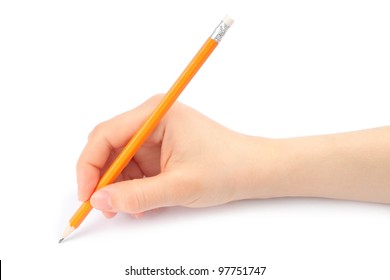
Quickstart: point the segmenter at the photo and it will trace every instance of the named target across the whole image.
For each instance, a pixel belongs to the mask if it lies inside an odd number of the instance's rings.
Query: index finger
[[[77,174],[78,192],[79,200],[84,201],[88,200],[92,194],[100,178],[102,169],[105,165],[111,154],[114,150],[124,147],[140,126],[145,121],[156,105],[161,100],[161,96],[150,99],[138,107],[115,117],[96,126],[90,134],[86,145],[83,150],[77,163]]]

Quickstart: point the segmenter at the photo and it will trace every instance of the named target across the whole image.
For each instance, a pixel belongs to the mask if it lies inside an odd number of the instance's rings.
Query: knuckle
[[[160,93],[161,94],[156,94],[149,99],[156,101],[160,101],[164,96],[164,94]]]
[[[159,104],[163,98],[164,96],[164,94],[157,94],[153,96],[148,99],[148,103],[149,103],[153,106],[155,106]]]
[[[88,140],[90,140],[99,136],[100,135],[102,135],[104,130],[105,124],[105,122],[101,122],[103,123],[100,123],[94,127],[92,131],[90,132],[88,136]]]

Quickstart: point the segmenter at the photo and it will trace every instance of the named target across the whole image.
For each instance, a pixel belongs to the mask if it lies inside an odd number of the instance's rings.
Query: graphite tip
[[[75,230],[75,228],[70,226],[70,224],[68,224],[60,240],[59,239],[59,243],[60,243]]]

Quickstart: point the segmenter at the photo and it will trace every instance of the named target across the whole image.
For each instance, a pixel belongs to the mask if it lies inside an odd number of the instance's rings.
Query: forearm
[[[255,197],[270,197],[291,196],[320,197],[386,203],[390,203],[390,127],[383,127],[374,129],[338,134],[275,140],[272,149],[279,152],[273,157],[271,165],[275,172],[268,171],[268,177],[259,178],[263,183],[258,182],[257,187],[254,191]],[[264,187],[274,193],[264,193]]]

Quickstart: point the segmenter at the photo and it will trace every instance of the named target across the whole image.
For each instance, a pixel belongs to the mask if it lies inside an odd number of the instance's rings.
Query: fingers
[[[126,145],[129,140],[150,114],[157,104],[161,100],[162,96],[157,96],[150,99],[146,102],[138,107],[132,110],[100,124],[90,133],[88,142],[81,154],[77,164],[77,172],[78,192],[79,198],[82,202],[88,200],[97,184],[100,178],[102,169],[105,165],[110,156],[113,151]]]
[[[112,218],[117,215],[116,214],[115,212],[103,212],[103,215],[107,218]]]
[[[100,177],[100,169],[84,161],[80,160],[79,161],[77,165],[77,173],[78,193],[78,197],[80,201],[84,201],[88,200],[92,192],[97,184]]]
[[[179,174],[171,172],[166,172],[153,177],[119,182],[106,187],[94,193],[91,198],[91,203],[93,207],[103,211],[116,212],[139,213],[156,208],[186,204],[187,202],[192,200],[195,193],[192,186],[188,184],[188,180],[183,180]]]
[[[109,219],[115,217],[117,213],[115,212],[102,212],[105,217]],[[133,217],[137,219],[141,219],[144,215],[144,212],[142,212],[138,213],[132,214]]]

